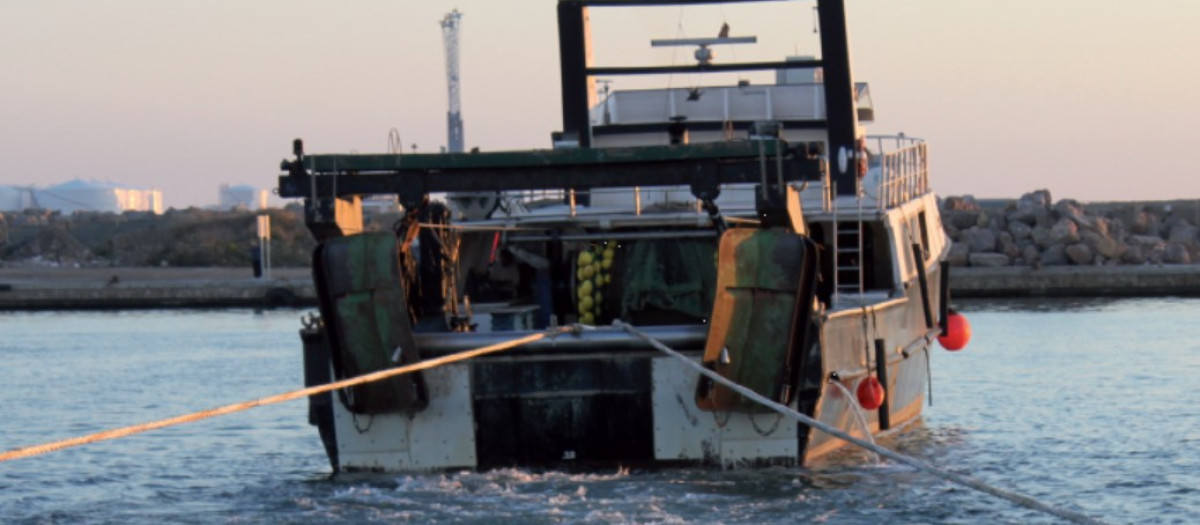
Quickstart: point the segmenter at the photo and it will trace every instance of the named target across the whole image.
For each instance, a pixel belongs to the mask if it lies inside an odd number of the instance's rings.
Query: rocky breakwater
[[[1049,190],[1035,190],[1015,200],[977,200],[970,196],[951,196],[940,201],[944,228],[953,241],[949,255],[950,265],[968,270],[958,272],[961,279],[955,285],[955,290],[992,290],[985,295],[1055,294],[1086,294],[1089,288],[1108,293],[1198,293],[1200,286],[1200,256],[1200,229],[1195,223],[1200,215],[1200,203],[1195,201],[1100,203],[1084,204],[1072,199],[1053,201]],[[1127,285],[1113,289],[1113,282],[1128,281]],[[1004,283],[970,282],[1000,280]]]

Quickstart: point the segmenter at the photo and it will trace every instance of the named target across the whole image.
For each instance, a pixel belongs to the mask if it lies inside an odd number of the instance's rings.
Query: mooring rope
[[[1049,514],[1074,523],[1090,525],[1107,525],[1104,521],[1076,512],[1046,504],[1026,495],[995,487],[976,479],[941,469],[922,461],[855,437],[841,430],[763,396],[718,374],[675,350],[667,346],[627,323],[615,319],[613,324],[640,338],[658,350],[678,359],[699,373],[762,405],[811,427],[887,458],[910,466],[919,470],[1008,501],[1027,508]]]
[[[385,379],[506,350],[551,336],[574,331],[573,327],[559,327],[553,329],[519,338],[409,365],[379,371],[335,382],[262,398],[251,401],[233,404],[165,419],[96,433],[84,436],[10,450],[0,455],[0,463],[92,443],[120,438],[149,431],[243,411],[260,406],[270,405]]]
[[[270,405],[407,374],[506,350],[555,335],[577,331],[579,326],[564,326],[499,343],[400,367],[388,369],[326,384],[160,420],[48,443],[11,450],[0,455],[0,463],[102,441],[115,439],[149,431],[243,411],[260,406]],[[855,437],[843,431],[769,399],[706,368],[627,323],[615,319],[614,325],[643,340],[659,351],[676,358],[699,373],[785,416],[879,455],[910,466],[916,469],[1031,509],[1049,514],[1074,523],[1089,525],[1108,525],[1104,521],[1076,512],[1043,503],[1029,496],[995,487],[973,478],[937,468],[927,463]]]

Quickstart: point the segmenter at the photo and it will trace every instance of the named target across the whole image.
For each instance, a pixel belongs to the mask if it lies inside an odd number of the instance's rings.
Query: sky
[[[0,0],[0,184],[50,185],[78,178],[158,188],[168,208],[215,204],[221,182],[272,188],[293,138],[304,138],[309,153],[386,152],[388,132],[395,127],[405,144],[432,153],[445,143],[447,93],[440,19],[454,7],[463,13],[460,47],[462,108],[467,146],[486,151],[549,147],[550,132],[561,128],[555,0]],[[939,194],[1011,199],[1034,189],[1049,188],[1055,198],[1102,200],[1200,198],[1200,2],[1193,0],[847,0],[854,80],[870,82],[877,115],[870,133],[904,133],[929,140],[933,186]],[[727,22],[733,36],[758,35],[760,44],[719,49],[717,60],[773,60],[789,54],[819,54],[811,1],[740,5],[591,10],[597,65],[669,64],[690,61],[690,50],[650,49],[650,38],[712,36]],[[676,86],[717,84],[720,76],[677,75],[656,80]],[[613,89],[644,85],[622,77]]]

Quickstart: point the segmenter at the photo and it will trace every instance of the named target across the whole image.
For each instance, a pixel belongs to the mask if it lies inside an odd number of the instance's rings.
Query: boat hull
[[[563,468],[598,468],[607,466],[700,464],[717,466],[809,464],[845,446],[845,442],[773,413],[702,411],[694,399],[700,375],[677,359],[657,352],[609,329],[589,333],[588,339],[568,337],[546,346],[439,367],[425,372],[429,406],[416,413],[353,414],[336,394],[329,405],[336,450],[336,468],[349,471],[402,471],[525,466]],[[859,412],[872,434],[902,427],[920,416],[928,382],[928,340],[918,286],[909,286],[909,296],[872,306],[825,315],[820,323],[820,371],[806,374],[791,407],[859,437],[865,435]],[[889,428],[882,428],[879,411],[863,411],[851,395],[864,376],[877,373],[874,354],[866,351],[876,335],[885,340]],[[679,327],[656,332],[694,361],[701,361],[703,327]],[[475,334],[481,341],[505,337],[505,333]],[[936,268],[932,268],[931,282],[938,283]]]

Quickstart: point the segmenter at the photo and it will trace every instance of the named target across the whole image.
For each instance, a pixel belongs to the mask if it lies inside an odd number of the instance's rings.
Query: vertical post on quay
[[[259,244],[259,250],[263,272],[262,277],[266,279],[271,279],[271,257],[270,242],[271,238],[270,215],[265,213],[257,216],[257,233]]]
[[[878,407],[878,418],[880,431],[888,430],[890,427],[890,401],[891,394],[888,376],[887,359],[885,344],[884,339],[875,339],[874,343],[875,349],[876,375],[884,390],[884,395],[882,404]]]

